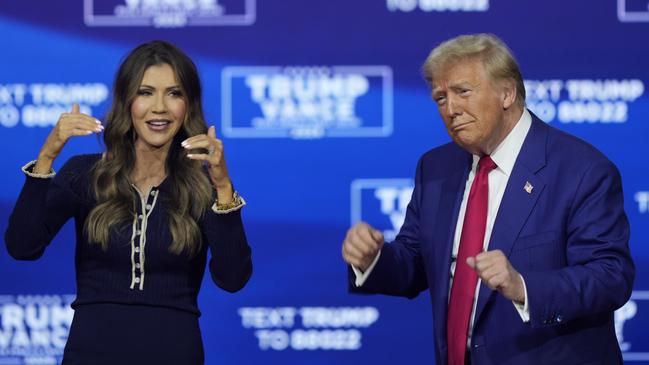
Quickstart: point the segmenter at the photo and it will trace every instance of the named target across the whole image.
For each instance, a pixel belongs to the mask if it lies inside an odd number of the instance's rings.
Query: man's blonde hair
[[[505,80],[509,79],[514,81],[517,89],[517,104],[524,108],[526,95],[522,76],[517,63],[511,51],[502,40],[492,34],[475,34],[471,35],[463,35],[453,38],[442,43],[431,51],[422,68],[423,75],[428,83],[432,84],[436,73],[441,72],[446,68],[456,62],[463,60],[480,60],[490,76],[495,80]]]

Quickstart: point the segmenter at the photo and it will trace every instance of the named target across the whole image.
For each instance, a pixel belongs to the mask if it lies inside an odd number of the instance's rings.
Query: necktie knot
[[[481,157],[478,163],[478,168],[479,166],[478,172],[480,173],[487,174],[498,166],[496,164],[489,155],[486,155]]]

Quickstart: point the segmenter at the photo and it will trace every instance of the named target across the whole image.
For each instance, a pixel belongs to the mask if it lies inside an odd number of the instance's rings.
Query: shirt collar
[[[490,156],[500,170],[508,176],[510,175],[526,136],[531,126],[532,119],[530,114],[525,108],[520,118],[514,127],[506,137],[495,149]],[[475,167],[480,157],[476,155],[473,155],[473,166]]]

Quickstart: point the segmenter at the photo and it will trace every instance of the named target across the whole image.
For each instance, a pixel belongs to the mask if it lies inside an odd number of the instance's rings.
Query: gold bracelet
[[[222,211],[227,210],[238,207],[242,204],[242,200],[239,194],[235,191],[234,190],[232,200],[228,203],[222,204],[217,201],[216,204],[216,209]]]

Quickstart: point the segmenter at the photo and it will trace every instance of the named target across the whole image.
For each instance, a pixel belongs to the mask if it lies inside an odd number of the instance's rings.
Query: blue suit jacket
[[[474,365],[569,364],[615,364],[623,362],[614,331],[613,313],[629,299],[635,272],[628,248],[629,226],[623,207],[621,179],[616,167],[601,153],[585,142],[549,126],[533,115],[532,124],[510,176],[493,228],[488,250],[501,250],[525,279],[531,320],[524,324],[510,300],[484,285],[480,286],[471,345],[471,356]],[[365,284],[360,289],[350,285],[353,291],[414,297],[428,288],[432,301],[436,364],[447,364],[446,322],[449,291],[451,252],[459,210],[472,159],[471,155],[452,142],[429,151],[423,155],[418,164],[413,195],[408,207],[405,222],[394,242],[385,245],[379,260]],[[523,188],[528,181],[533,187],[530,194]]]

